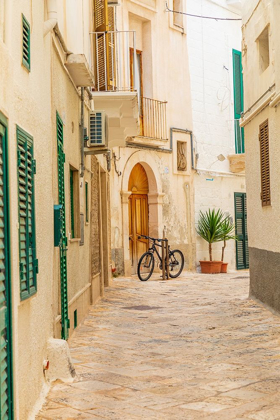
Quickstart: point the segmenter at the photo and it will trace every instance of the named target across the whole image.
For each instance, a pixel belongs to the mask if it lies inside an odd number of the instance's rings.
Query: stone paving
[[[179,279],[164,281],[155,278],[143,283],[135,279],[116,279],[106,291],[105,297],[92,307],[85,321],[76,331],[69,342],[77,376],[72,384],[55,383],[50,390],[47,401],[36,419],[118,419],[122,420],[147,419],[175,419],[194,420],[199,419],[232,420],[280,420],[280,318],[248,298],[249,281],[247,271],[224,275],[201,275],[194,273],[184,273]]]

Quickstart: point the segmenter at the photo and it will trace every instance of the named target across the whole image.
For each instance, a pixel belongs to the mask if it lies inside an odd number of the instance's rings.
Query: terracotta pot
[[[200,261],[201,269],[201,273],[206,274],[214,274],[221,273],[222,261]]]
[[[224,263],[223,261],[221,268],[221,273],[227,273],[227,271],[228,263]]]

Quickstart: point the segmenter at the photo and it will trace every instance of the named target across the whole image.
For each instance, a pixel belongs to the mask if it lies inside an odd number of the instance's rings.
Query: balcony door
[[[131,173],[129,181],[129,189],[132,193],[129,198],[129,232],[130,254],[132,273],[134,275],[137,271],[137,267],[138,261],[142,254],[148,250],[148,241],[145,239],[138,236],[143,235],[148,236],[149,232],[148,215],[148,180],[146,172],[142,165],[138,163],[134,167]]]
[[[131,89],[137,91],[138,103],[139,108],[139,112],[140,132],[142,136],[143,134],[143,85],[142,62],[142,51],[138,50],[136,50],[136,62],[135,60],[134,49],[130,47],[130,83]]]

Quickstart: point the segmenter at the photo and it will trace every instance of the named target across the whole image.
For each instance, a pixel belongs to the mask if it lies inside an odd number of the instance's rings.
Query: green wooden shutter
[[[11,356],[12,352],[11,339],[11,307],[10,284],[10,272],[9,249],[9,232],[8,209],[8,184],[7,155],[6,128],[0,122],[0,420],[11,420],[13,417],[12,377],[12,365]]]
[[[63,147],[63,123],[57,112],[56,120],[57,130],[57,143],[58,165],[58,184],[59,202],[62,206],[61,212],[62,220],[62,239],[60,245],[60,272],[61,294],[61,335],[62,339],[67,339],[69,334],[68,331],[70,325],[68,317],[68,303],[67,280],[67,239],[66,234],[65,211],[65,197],[64,174],[64,169],[65,157]]]
[[[248,245],[247,222],[247,199],[245,193],[235,193],[235,219],[236,235],[238,236],[238,240],[236,242],[236,261],[237,269],[245,269],[249,268],[249,254]]]
[[[234,116],[235,138],[235,143],[236,153],[245,153],[244,136],[244,129],[239,127],[239,121],[244,110],[243,99],[243,86],[242,63],[242,55],[240,51],[233,50],[233,72],[234,94]]]
[[[30,25],[26,18],[22,14],[22,62],[25,67],[30,71],[31,66],[30,57]]]
[[[19,252],[20,274],[20,291],[21,299],[25,299],[36,293],[37,287],[38,261],[36,257],[35,214],[34,183],[34,177],[36,170],[35,160],[33,158],[33,138],[21,128],[17,127],[17,139],[18,161],[18,191],[19,213]]]
[[[75,238],[75,223],[74,204],[74,177],[73,170],[70,169],[70,204],[71,222],[71,237],[74,238]]]
[[[88,200],[88,182],[86,182],[85,185],[85,198],[86,214],[86,221],[88,224],[89,220],[89,215]]]

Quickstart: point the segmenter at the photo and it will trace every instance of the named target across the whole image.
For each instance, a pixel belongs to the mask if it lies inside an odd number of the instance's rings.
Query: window
[[[267,206],[271,205],[270,177],[270,173],[269,150],[269,131],[268,120],[260,125],[259,130],[260,152],[261,177],[261,196],[262,206]]]
[[[78,207],[78,203],[77,199],[79,190],[78,191],[79,185],[79,180],[78,171],[71,167],[70,168],[70,215],[71,237],[72,239],[77,238],[79,237],[79,233],[78,235],[79,230]]]
[[[34,294],[37,288],[37,283],[36,279],[38,271],[38,261],[36,257],[35,215],[34,184],[34,176],[36,172],[36,165],[33,156],[33,138],[19,127],[17,127],[17,144],[18,166],[18,192],[19,214],[19,247],[20,281],[20,293],[21,299],[25,299]]]
[[[25,67],[30,71],[30,26],[23,14],[22,16],[22,62]]]
[[[258,39],[259,53],[259,62],[260,72],[263,73],[269,65],[269,59],[270,61],[269,54],[269,27],[266,27],[265,29],[259,37]]]
[[[176,26],[180,26],[178,27],[183,28],[183,14],[179,13],[173,13],[173,24]],[[182,1],[183,0],[173,0],[173,10],[176,12],[183,12]]]
[[[86,182],[85,185],[85,202],[86,218],[86,223],[90,222],[89,221],[89,208],[88,203],[89,205],[88,200],[88,182]]]
[[[241,51],[233,50],[233,73],[234,95],[234,118],[235,140],[235,150],[237,154],[245,153],[244,134],[244,129],[239,126],[240,119],[244,109],[243,104],[243,86],[242,63],[242,56]]]

